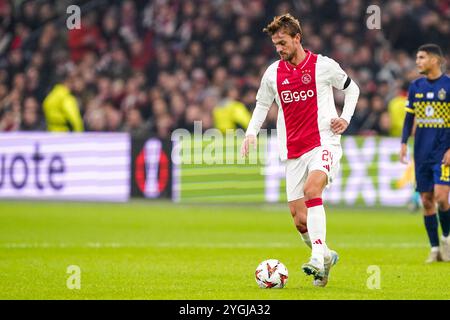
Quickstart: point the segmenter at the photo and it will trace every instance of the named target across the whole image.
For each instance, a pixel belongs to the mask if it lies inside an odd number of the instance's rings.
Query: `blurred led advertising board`
[[[164,141],[157,138],[149,138],[145,139],[132,139],[131,164],[131,197],[142,197],[151,199],[162,198],[171,198],[172,194],[173,184],[176,184],[176,180],[172,180],[174,167],[171,158],[171,153],[172,143],[168,140]]]
[[[19,199],[53,200],[98,201],[126,202],[130,195],[130,154],[131,142],[128,134],[120,133],[32,133],[16,132],[18,133],[0,133],[0,198]]]
[[[413,193],[414,183],[413,179],[407,179],[406,183],[399,185],[399,181],[403,178],[407,171],[413,169],[399,162],[400,139],[388,137],[358,137],[348,136],[341,139],[343,154],[340,163],[340,170],[334,182],[324,190],[324,200],[329,203],[348,205],[360,204],[367,206],[379,205],[384,206],[405,206],[412,197]],[[276,140],[272,138],[269,142],[269,151],[267,164],[265,168],[265,197],[268,202],[274,202],[285,199],[285,168],[283,163],[278,159],[277,144]]]
[[[19,133],[0,133],[0,199],[62,200],[124,202],[133,197],[153,199],[170,198],[177,202],[259,202],[286,202],[285,187],[285,167],[278,157],[276,137],[272,136],[258,139],[258,153],[253,151],[249,161],[240,157],[241,138],[231,139],[231,144],[219,139],[198,141],[188,138],[181,141],[163,141],[157,138],[133,139],[126,133],[74,133],[66,134],[17,132]],[[413,195],[414,181],[409,181],[401,185],[397,185],[409,168],[398,161],[399,139],[383,137],[342,137],[343,154],[339,173],[334,183],[324,192],[324,200],[329,203],[347,205],[361,204],[367,206],[379,205],[396,206],[405,206]]]
[[[181,143],[182,155],[187,155],[188,160],[197,158],[202,160],[201,164],[186,161],[182,162],[180,166],[178,199],[173,200],[184,202],[253,202],[257,203],[268,202],[286,202],[285,164],[279,159],[277,141],[275,135],[264,138],[259,137],[257,150],[251,150],[249,158],[254,157],[253,161],[242,162],[239,154],[242,139],[238,139],[234,144],[228,144],[224,141],[211,140],[198,142],[186,140]],[[328,203],[352,206],[356,204],[367,206],[406,206],[413,196],[414,188],[414,180],[408,179],[403,183],[399,183],[411,168],[399,162],[400,139],[389,137],[364,137],[344,136],[341,140],[343,156],[340,162],[340,170],[334,182],[324,193],[324,200]],[[219,152],[211,152],[214,148],[215,143]],[[212,154],[215,159],[210,159]]]

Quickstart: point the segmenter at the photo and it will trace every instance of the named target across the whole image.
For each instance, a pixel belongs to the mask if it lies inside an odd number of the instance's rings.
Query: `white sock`
[[[316,198],[306,201],[305,204],[308,209],[307,218],[307,224],[308,230],[312,245],[312,250],[311,259],[316,261],[319,265],[319,267],[323,267],[325,255],[329,256],[329,251],[326,245],[326,220],[325,211],[322,202],[322,198]]]
[[[309,234],[310,233],[306,232],[304,233],[300,233],[302,238],[302,239],[306,245],[310,248],[312,248],[312,246]],[[324,244],[324,259],[327,260],[331,258],[330,250],[326,244]]]
[[[304,233],[300,233],[300,234],[302,238],[302,239],[309,248],[312,248],[312,246],[309,234],[310,233],[306,232]]]

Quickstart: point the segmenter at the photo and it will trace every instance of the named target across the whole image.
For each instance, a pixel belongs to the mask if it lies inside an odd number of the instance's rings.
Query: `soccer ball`
[[[260,288],[282,288],[286,285],[288,278],[288,271],[284,264],[278,260],[274,259],[269,259],[260,263],[256,269],[255,276],[256,282]]]

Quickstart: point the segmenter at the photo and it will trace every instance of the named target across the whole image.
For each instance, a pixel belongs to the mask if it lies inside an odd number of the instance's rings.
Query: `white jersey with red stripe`
[[[268,67],[262,79],[256,98],[258,105],[270,107],[275,99],[278,106],[277,132],[279,144],[280,157],[282,160],[298,158],[316,147],[323,145],[339,145],[341,136],[333,133],[330,124],[332,118],[338,118],[333,95],[333,87],[342,90],[348,78],[347,74],[341,68],[333,59],[305,50],[307,56],[298,66],[294,66],[283,60],[278,60]],[[252,118],[246,134],[258,134],[262,122]],[[349,123],[353,111],[348,115],[343,114],[340,116]]]

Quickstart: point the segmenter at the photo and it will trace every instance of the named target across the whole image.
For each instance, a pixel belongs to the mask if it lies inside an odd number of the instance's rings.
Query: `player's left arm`
[[[331,123],[330,123],[332,131],[336,134],[342,134],[347,128],[354,113],[360,92],[360,90],[358,86],[334,60],[330,59],[331,61],[331,85],[336,88],[343,91],[344,95],[345,95],[343,111],[340,117],[331,119]]]

